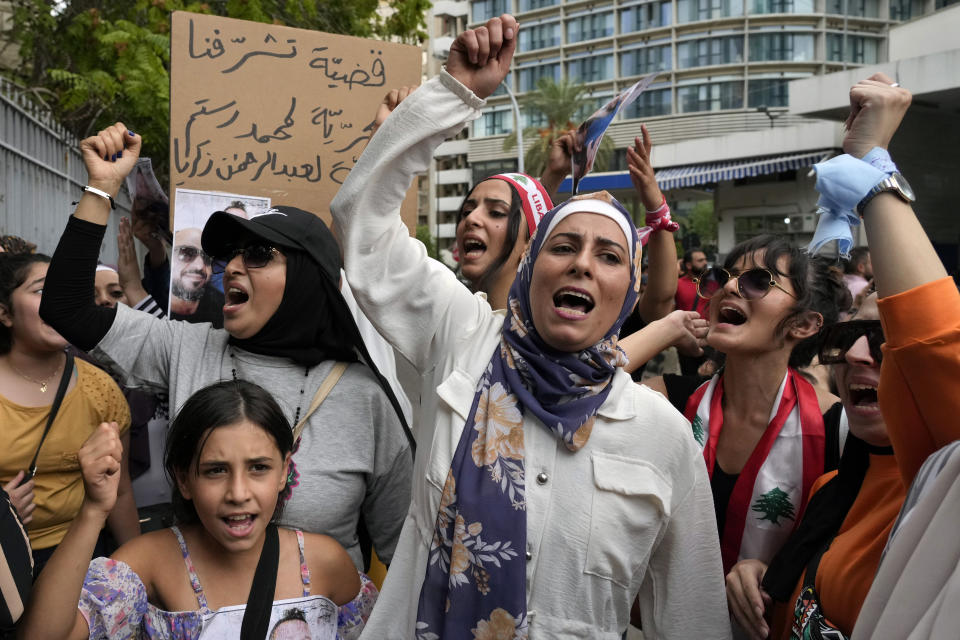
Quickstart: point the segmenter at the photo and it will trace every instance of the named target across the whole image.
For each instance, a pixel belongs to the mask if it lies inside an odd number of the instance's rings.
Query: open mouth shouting
[[[469,236],[464,238],[462,242],[463,249],[461,256],[462,259],[471,260],[475,260],[483,256],[487,249],[487,245],[477,237]]]
[[[747,320],[746,314],[739,308],[731,304],[721,304],[717,317],[718,323],[727,324],[738,326],[744,324]]]
[[[587,292],[581,289],[570,287],[564,287],[557,291],[553,297],[554,309],[556,313],[564,319],[575,320],[579,320],[585,318],[593,309],[595,305],[593,297]]]
[[[235,313],[244,304],[249,300],[249,295],[245,288],[238,284],[232,283],[225,287],[225,303],[223,309],[224,314]]]
[[[225,525],[228,534],[232,536],[240,538],[249,535],[252,531],[257,516],[255,514],[243,513],[226,516],[221,518]]]
[[[875,385],[858,383],[850,383],[848,386],[848,394],[851,406],[859,410],[865,412],[870,412],[879,411],[877,387]]]

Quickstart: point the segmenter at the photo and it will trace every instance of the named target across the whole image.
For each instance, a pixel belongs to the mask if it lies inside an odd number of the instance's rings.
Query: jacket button
[[[532,552],[528,550],[527,550],[525,554],[526,560],[528,561],[532,560]]]
[[[536,476],[536,480],[538,484],[542,485],[546,484],[548,480],[548,476],[545,472],[541,472]]]

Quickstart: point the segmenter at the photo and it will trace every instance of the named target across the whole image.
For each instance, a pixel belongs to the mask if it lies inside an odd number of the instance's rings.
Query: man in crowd
[[[851,293],[853,299],[855,300],[860,292],[867,287],[869,280],[873,278],[872,264],[869,249],[865,247],[857,247],[851,250],[849,259],[845,265],[844,281]]]
[[[194,322],[210,322],[217,328],[222,328],[223,324],[222,310],[224,303],[224,295],[211,284],[212,270],[212,259],[201,250],[201,229],[194,227],[177,230],[174,239],[174,248],[171,264],[171,284],[170,315],[171,319],[182,319]]]

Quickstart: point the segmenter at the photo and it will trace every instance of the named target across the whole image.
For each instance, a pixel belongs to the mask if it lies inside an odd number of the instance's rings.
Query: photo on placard
[[[216,328],[222,328],[224,299],[222,279],[223,265],[217,265],[211,256],[204,254],[201,245],[202,229],[213,212],[222,211],[247,219],[266,212],[271,206],[270,198],[220,192],[177,189],[175,195],[174,233],[170,264],[169,318],[197,323],[209,322]]]
[[[580,181],[591,171],[602,139],[609,125],[620,111],[634,102],[652,82],[658,74],[654,73],[643,77],[636,83],[616,96],[595,112],[580,125],[576,133],[578,144],[574,147],[580,149],[572,154],[571,162],[572,166],[572,193],[577,194]]]

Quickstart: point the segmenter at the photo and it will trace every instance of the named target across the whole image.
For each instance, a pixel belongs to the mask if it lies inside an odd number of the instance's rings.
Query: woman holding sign
[[[391,561],[409,499],[412,456],[392,393],[375,368],[358,363],[358,354],[369,362],[366,349],[339,289],[339,251],[331,233],[319,218],[293,207],[279,207],[249,221],[220,211],[208,220],[201,241],[204,252],[224,261],[224,329],[214,329],[210,324],[163,320],[122,306],[112,309],[95,306],[89,294],[112,198],[136,160],[142,141],[121,122],[80,143],[90,181],[53,257],[41,310],[42,317],[73,343],[116,365],[130,384],[168,392],[173,411],[197,390],[221,380],[242,379],[255,381],[275,397],[297,432],[288,478],[291,493],[280,524],[331,536],[346,548],[358,569],[364,566],[357,526],[363,522],[381,559]]]
[[[615,335],[635,302],[641,255],[637,232],[628,213],[606,192],[581,196],[549,211],[539,223],[509,293],[506,309],[494,310],[482,296],[473,295],[442,265],[426,257],[422,244],[410,239],[398,211],[411,177],[427,166],[437,145],[471,121],[507,72],[516,44],[517,20],[507,15],[460,35],[452,47],[446,70],[416,91],[389,116],[330,205],[343,240],[348,279],[372,322],[421,372],[432,371],[441,384],[423,402],[421,456],[417,459],[412,503],[384,589],[364,633],[369,638],[442,638],[585,637],[618,640],[628,625],[631,604],[639,592],[645,630],[652,637],[726,638],[730,636],[719,553],[706,474],[685,422],[662,398],[630,382]]]

